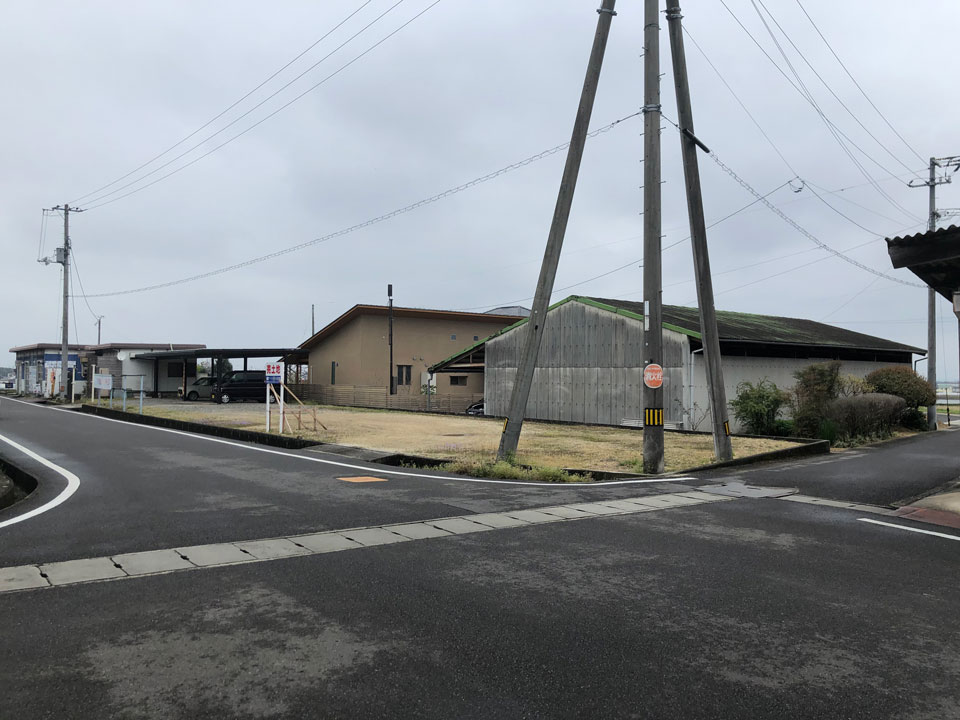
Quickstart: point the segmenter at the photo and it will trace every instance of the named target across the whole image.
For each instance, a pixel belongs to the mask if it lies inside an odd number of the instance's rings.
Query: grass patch
[[[504,461],[470,462],[466,461],[458,461],[442,466],[445,471],[481,478],[505,479],[535,482],[564,483],[575,483],[592,482],[592,476],[588,474],[571,473],[559,468],[535,467],[526,467]]]

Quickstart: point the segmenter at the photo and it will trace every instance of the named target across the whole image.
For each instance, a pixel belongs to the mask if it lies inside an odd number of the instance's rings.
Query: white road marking
[[[948,534],[900,525],[867,518],[859,518],[860,521],[883,526],[894,528],[911,532],[924,534],[956,541],[960,541],[960,536]]]
[[[64,477],[67,482],[66,487],[54,498],[41,506],[13,518],[0,522],[0,529],[27,520],[50,510],[60,505],[76,492],[80,484],[79,478],[73,473],[59,466],[20,444],[0,434],[0,440],[6,443]]]
[[[696,500],[678,495],[651,496],[665,501],[654,507],[626,502],[616,508],[596,503],[582,505],[584,512],[570,514],[568,506],[556,506],[495,513],[485,513],[338,530],[259,540],[250,540],[119,554],[112,556],[0,568],[0,594],[11,592],[103,581],[111,581],[234,565],[242,565],[399,543],[537,525],[568,522],[612,516],[634,515],[692,505],[727,501],[732,498],[720,496]],[[688,502],[678,504],[668,502],[672,497]],[[643,497],[632,499],[637,501],[650,499]]]
[[[638,484],[677,482],[696,479],[692,477],[673,477],[637,479],[591,483],[550,483],[471,478],[463,476],[442,476],[381,469],[381,467],[359,465],[290,453],[243,443],[226,440],[209,436],[98,416],[92,414],[47,407],[33,403],[13,400],[27,406],[68,413],[72,415],[119,423],[135,427],[174,434],[205,441],[212,442],[259,452],[369,472],[399,476],[472,483],[528,486],[552,489],[591,488]]]

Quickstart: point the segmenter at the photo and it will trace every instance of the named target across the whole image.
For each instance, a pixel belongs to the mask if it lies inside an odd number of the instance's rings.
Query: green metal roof
[[[725,311],[717,311],[718,330],[721,341],[831,348],[839,347],[863,350],[905,352],[924,355],[926,350],[810,320],[784,317]],[[662,328],[701,340],[699,310],[691,307],[664,305]],[[551,305],[549,310],[573,301],[639,320],[643,320],[643,303],[638,302],[573,295]],[[485,343],[527,322],[525,318],[473,344],[428,369],[433,372],[466,356]]]

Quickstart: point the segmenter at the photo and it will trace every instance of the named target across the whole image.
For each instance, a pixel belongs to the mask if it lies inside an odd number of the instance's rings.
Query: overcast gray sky
[[[60,339],[59,266],[38,264],[42,208],[77,200],[90,211],[71,217],[71,235],[83,289],[91,295],[145,287],[211,271],[334,233],[496,170],[568,141],[596,21],[597,0],[515,2],[446,0],[326,0],[322,2],[165,2],[6,2],[0,31],[2,164],[0,365],[12,365],[11,346]],[[799,175],[850,220],[831,210],[795,179],[768,198],[819,239],[871,268],[911,282],[914,276],[891,268],[882,237],[924,229],[928,192],[907,187],[911,169],[925,177],[928,156],[960,155],[954,87],[960,62],[947,28],[960,27],[960,4],[952,0],[764,0],[789,40],[767,21],[826,117],[865,152],[846,144],[871,179],[849,158],[817,112],[767,59],[719,1],[684,4],[685,26],[786,159],[781,159],[688,38],[687,52],[697,133],[723,161],[763,194]],[[530,304],[565,154],[556,153],[470,189],[372,226],[249,267],[168,288],[74,302],[70,341],[95,342],[94,314],[103,315],[103,342],[201,342],[211,346],[296,346],[309,335],[311,302],[320,327],[356,303],[384,303],[389,281],[399,305],[454,309]],[[926,345],[926,291],[877,277],[822,250],[759,203],[709,231],[718,308],[809,318],[920,346]],[[572,285],[641,258],[642,119],[634,116],[588,142],[556,287]],[[596,129],[637,112],[642,103],[642,2],[618,3],[591,125]],[[678,137],[664,122],[664,245],[688,236]],[[706,156],[700,156],[707,221],[721,219],[755,199]],[[695,305],[688,241],[664,253],[664,302]],[[632,266],[558,293],[642,299],[642,271]],[[276,78],[167,155],[105,191],[84,197],[165,151],[235,102],[360,7],[359,12]],[[429,6],[424,14],[311,92],[232,142],[142,191],[93,208],[160,178],[235,136],[336,71]],[[750,0],[724,0],[771,57],[791,75]],[[957,321],[942,300],[941,376],[957,377]],[[212,135],[325,56],[395,4],[395,8],[279,94],[216,136]],[[902,142],[857,89],[804,14],[804,8],[868,95],[911,147]],[[676,117],[665,20],[661,40],[664,112]],[[43,254],[50,255],[62,237],[62,219],[48,217]],[[960,179],[939,189],[940,207],[960,207]],[[139,183],[97,200],[197,145],[195,149]],[[791,40],[856,117],[842,107],[797,54]]]

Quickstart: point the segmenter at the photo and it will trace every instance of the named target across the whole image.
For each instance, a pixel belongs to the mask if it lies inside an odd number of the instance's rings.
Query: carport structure
[[[220,378],[223,374],[223,361],[228,360],[241,359],[243,363],[243,370],[247,370],[249,358],[273,358],[286,363],[287,375],[283,381],[287,383],[292,374],[299,381],[303,366],[307,364],[309,352],[305,350],[294,348],[203,348],[199,349],[153,351],[137,353],[136,359],[153,360],[154,386],[158,388],[159,360],[181,361],[182,365],[182,387],[187,388],[188,362],[192,360],[195,364],[198,359],[209,359],[211,363],[211,377]],[[154,397],[159,397],[159,391],[154,391]],[[187,400],[185,391],[182,399]]]

